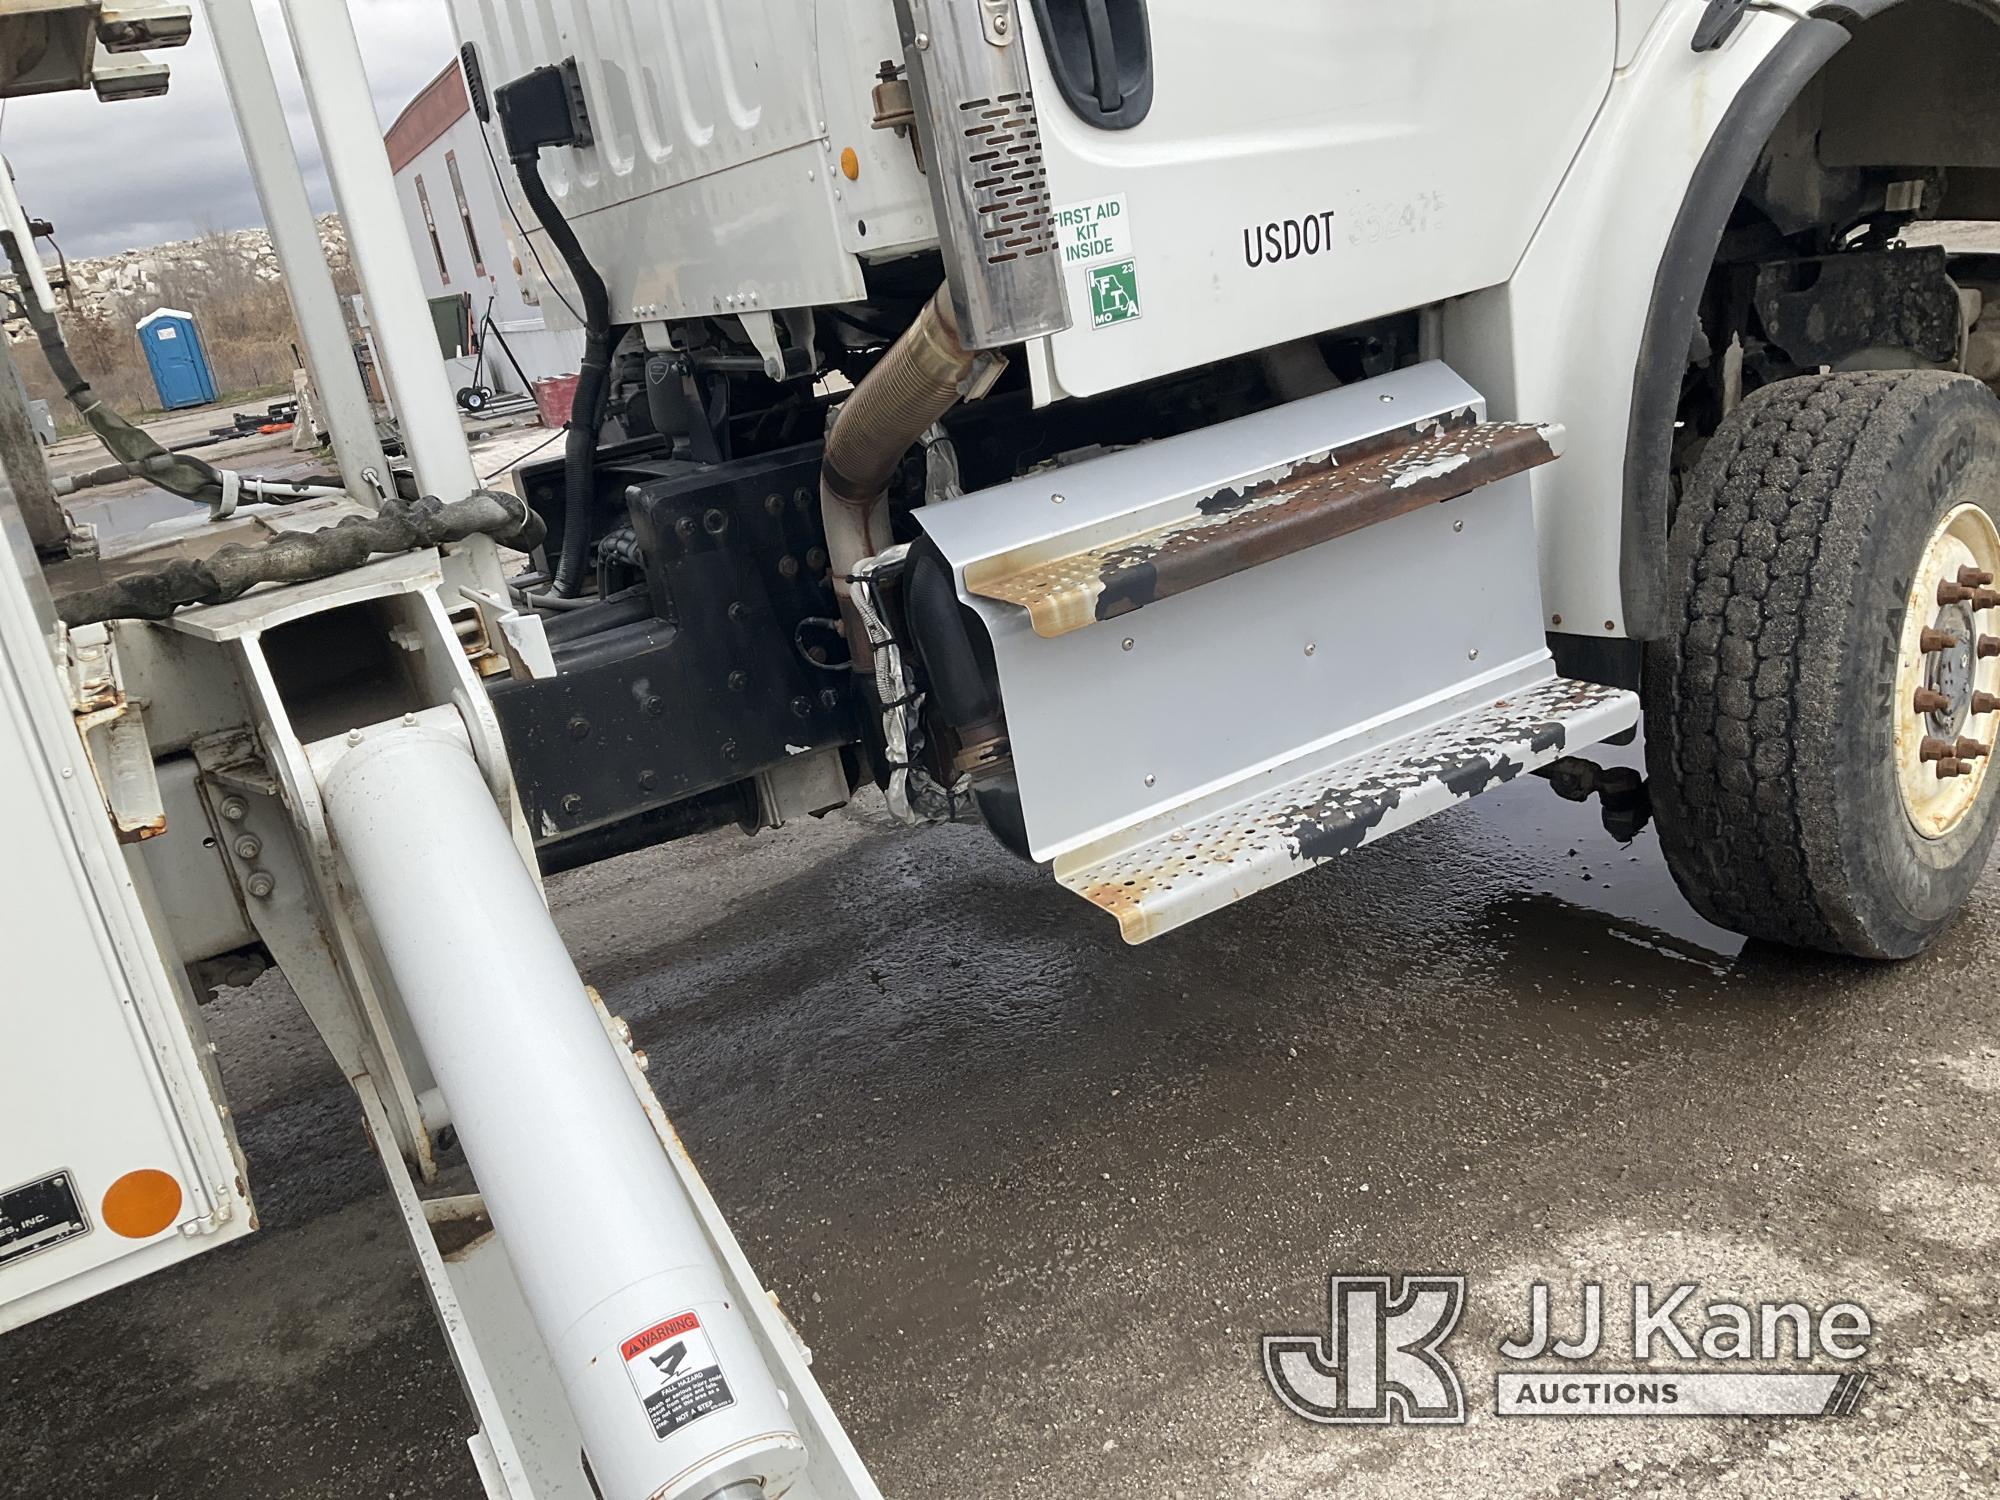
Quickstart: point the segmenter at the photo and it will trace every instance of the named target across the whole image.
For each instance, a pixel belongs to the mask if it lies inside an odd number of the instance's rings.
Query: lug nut
[[[2000,697],[1982,692],[1973,692],[1971,700],[1971,713],[1976,716],[2000,711]]]
[[[1948,606],[1966,602],[1973,597],[1973,590],[1961,584],[1948,581],[1941,581],[1937,589],[1937,601],[1940,606]]]
[[[1959,637],[1954,633],[1927,627],[1920,634],[1920,650],[1927,655],[1955,648],[1959,645]]]
[[[2000,607],[2000,592],[1985,588],[1980,588],[1973,591],[1971,602],[1974,611],[1983,611]]]
[[[1983,635],[1978,636],[1977,649],[1978,658],[1985,659],[2000,656],[2000,638]]]
[[[1937,764],[1936,773],[1938,779],[1949,779],[1968,774],[1971,768],[1954,759],[1941,761]]]
[[[1982,570],[1969,566],[1961,566],[1957,573],[1957,583],[1969,587],[1985,587],[1994,583],[1994,576],[1991,572]]]
[[[1944,713],[1950,709],[1950,699],[1943,693],[1928,687],[1920,687],[1915,690],[1913,701],[1914,713],[1921,715]]]
[[[1955,758],[1961,761],[1970,761],[1985,757],[1990,754],[1991,746],[1966,737],[1961,737],[1956,740],[1955,751]]]
[[[1927,736],[1921,741],[1919,753],[1921,761],[1942,763],[1955,759],[1955,744],[1951,741]]]

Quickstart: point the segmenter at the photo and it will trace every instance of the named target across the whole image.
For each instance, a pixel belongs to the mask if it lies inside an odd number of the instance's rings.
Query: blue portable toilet
[[[136,324],[163,411],[210,404],[218,398],[215,382],[195,321],[189,312],[160,307]]]

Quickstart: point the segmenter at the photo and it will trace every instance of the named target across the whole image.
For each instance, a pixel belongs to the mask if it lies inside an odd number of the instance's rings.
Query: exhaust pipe
[[[851,597],[850,576],[859,562],[893,545],[887,488],[908,449],[956,402],[980,355],[962,342],[948,284],[941,287],[915,320],[840,408],[827,442],[821,474],[821,505],[831,568],[856,672],[872,672],[872,651]]]

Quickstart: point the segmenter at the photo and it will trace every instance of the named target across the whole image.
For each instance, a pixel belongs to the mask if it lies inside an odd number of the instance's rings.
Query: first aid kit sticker
[[[689,1310],[654,1324],[624,1340],[620,1347],[627,1373],[651,1421],[657,1439],[664,1440],[695,1420],[734,1404],[734,1398],[709,1337],[696,1313]]]

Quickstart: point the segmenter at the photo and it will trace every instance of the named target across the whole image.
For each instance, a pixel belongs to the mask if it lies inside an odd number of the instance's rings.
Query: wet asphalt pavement
[[[1628,849],[1529,779],[1141,949],[1125,949],[1112,922],[968,828],[903,831],[872,805],[750,841],[717,835],[556,879],[551,898],[583,970],[652,1054],[652,1078],[751,1257],[816,1352],[817,1374],[892,1500],[1184,1496],[1944,1496],[2000,1490],[1997,1125],[2000,1121],[2000,878],[1932,956],[1890,969],[1749,949],[1695,919],[1671,889],[1649,831]],[[476,1497],[463,1404],[350,1100],[282,983],[271,977],[210,1007],[265,1227],[253,1239],[0,1340],[0,1494],[10,1497]],[[1493,1416],[1495,1343],[1518,1328],[1536,1278],[1573,1321],[1577,1282],[1601,1279],[1616,1310],[1635,1279],[1754,1301],[1861,1302],[1877,1322],[1859,1414],[1832,1420],[1519,1420]],[[1466,1427],[1326,1428],[1282,1411],[1258,1366],[1260,1333],[1324,1330],[1331,1271],[1463,1272],[1469,1307],[1451,1345],[1473,1412]]]

